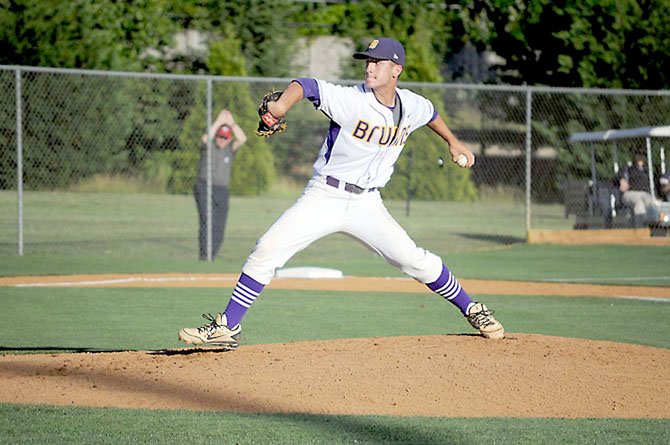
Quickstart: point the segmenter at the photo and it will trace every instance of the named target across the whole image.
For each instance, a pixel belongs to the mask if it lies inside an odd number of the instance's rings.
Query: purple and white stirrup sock
[[[458,281],[443,263],[443,270],[437,280],[431,283],[426,283],[426,286],[443,297],[450,302],[459,308],[461,312],[465,315],[470,307],[475,304],[475,303],[463,289]]]
[[[227,320],[226,324],[230,328],[235,327],[242,319],[255,300],[263,290],[265,286],[247,275],[242,273],[234,289],[230,300],[224,312]]]

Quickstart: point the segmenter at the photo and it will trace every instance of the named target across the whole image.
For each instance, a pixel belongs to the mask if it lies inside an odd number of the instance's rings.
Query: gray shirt
[[[233,144],[231,140],[224,149],[220,149],[214,142],[212,148],[212,185],[219,186],[228,186],[230,181],[232,164],[234,157],[234,153],[232,149]],[[197,180],[207,181],[207,144],[202,144],[200,152]]]

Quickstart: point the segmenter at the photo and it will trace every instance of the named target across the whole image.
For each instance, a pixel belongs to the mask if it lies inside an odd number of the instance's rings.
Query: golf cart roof
[[[606,141],[620,139],[647,138],[670,137],[670,126],[657,126],[653,127],[644,127],[628,129],[611,129],[606,131],[594,132],[581,132],[571,134],[569,141],[572,142],[585,142]]]

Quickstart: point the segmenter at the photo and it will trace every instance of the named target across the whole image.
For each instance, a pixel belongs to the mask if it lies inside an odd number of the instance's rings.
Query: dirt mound
[[[484,416],[594,418],[670,418],[667,391],[670,387],[670,350],[625,344],[524,334],[509,334],[505,340],[492,341],[473,335],[373,338],[242,346],[239,350],[231,352],[185,349],[158,351],[0,356],[0,402],[133,408],[211,410],[265,413],[370,414],[409,416],[477,417]]]

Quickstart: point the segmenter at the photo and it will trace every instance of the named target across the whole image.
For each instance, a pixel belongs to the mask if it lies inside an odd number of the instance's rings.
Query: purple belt
[[[368,189],[362,188],[354,184],[348,183],[344,183],[344,190],[351,193],[357,194],[361,194],[367,192],[372,192],[376,190],[376,187],[370,188]],[[326,176],[326,184],[339,189],[340,185],[342,181],[338,180],[338,179],[331,176]]]

